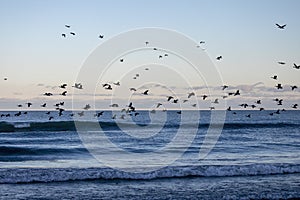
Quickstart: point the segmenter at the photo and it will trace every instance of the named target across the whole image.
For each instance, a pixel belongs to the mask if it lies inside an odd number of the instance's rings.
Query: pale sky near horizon
[[[138,28],[149,27],[156,27],[170,29],[186,35],[196,42],[205,41],[203,47],[220,72],[224,83],[236,88],[246,88],[257,83],[259,88],[255,94],[248,90],[245,99],[258,96],[271,98],[276,95],[289,96],[288,108],[292,103],[300,103],[299,88],[291,93],[289,86],[294,85],[300,86],[299,70],[293,68],[293,62],[300,66],[300,11],[300,1],[294,0],[260,0],[246,1],[230,0],[226,1],[218,0],[163,1],[155,0],[148,1],[128,0],[124,1],[118,0],[105,1],[101,0],[74,1],[70,0],[40,0],[0,0],[0,88],[1,92],[0,101],[0,109],[14,109],[16,104],[23,103],[27,100],[45,101],[42,92],[48,90],[52,86],[57,86],[62,83],[73,84],[84,61],[95,48],[103,42],[123,32]],[[277,83],[282,83],[285,87],[283,95],[272,90]],[[287,24],[286,30],[279,30],[274,23]],[[279,77],[277,82],[269,78],[275,74]],[[220,55],[224,56],[220,62],[214,59]],[[278,61],[287,62],[284,66],[278,65]],[[73,37],[69,35],[70,30],[77,34]],[[59,95],[57,98],[53,97],[53,101],[63,99]],[[67,33],[67,38],[62,38],[61,33]],[[103,34],[105,39],[98,39],[99,34]],[[65,24],[71,25],[70,29],[65,28]],[[5,76],[8,80],[4,81]]]

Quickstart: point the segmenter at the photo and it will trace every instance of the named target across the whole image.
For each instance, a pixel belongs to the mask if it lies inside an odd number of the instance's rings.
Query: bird
[[[224,57],[221,56],[216,57],[217,60],[220,60]]]
[[[293,103],[292,108],[297,109],[298,105],[299,104],[294,104]]]
[[[60,34],[63,35],[61,36],[65,38],[66,36],[66,34],[65,33]]]
[[[141,94],[148,95],[149,90],[146,90]]]
[[[278,83],[275,87],[278,89],[283,89],[282,84]]]
[[[145,68],[146,71],[150,70],[148,69],[150,68]]]
[[[192,107],[196,107],[198,105],[196,104],[192,104]]]
[[[130,91],[135,91],[133,92],[138,91],[136,89],[132,87],[131,89],[130,87]]]
[[[167,101],[169,101],[175,97],[171,96],[168,96],[167,99]]]
[[[44,114],[50,115],[50,111],[49,111]]]
[[[110,84],[103,84],[103,87],[107,90],[112,90],[112,88]]]
[[[294,85],[295,86],[290,86],[292,90],[292,91],[298,88],[298,87]]]
[[[212,103],[217,104],[219,103],[219,101],[217,97]]]
[[[272,79],[277,80],[278,76],[277,75],[273,75],[275,76],[271,77]]]
[[[184,99],[183,102],[184,103],[185,103],[189,100]]]
[[[98,112],[96,115],[97,117],[101,117],[99,116],[103,115],[104,111],[100,111],[102,112]]]
[[[248,104],[244,103],[242,104],[238,105],[242,107],[244,108],[247,108],[248,106]]]
[[[47,104],[45,103],[40,106],[42,107],[46,107]]]
[[[113,85],[120,86],[120,82],[119,81],[112,84],[115,84]]]
[[[49,92],[43,94],[46,96],[52,96],[53,94]]]
[[[6,77],[4,77],[4,81],[7,81],[9,79]]]
[[[13,116],[20,116],[22,113],[20,111]]]
[[[27,107],[31,107],[32,105],[33,104],[29,102],[25,104],[27,104]]]
[[[287,64],[286,63],[282,61],[279,61],[278,64],[283,65]]]
[[[229,87],[226,85],[224,85],[220,87],[222,87],[222,90],[224,90]]]
[[[158,108],[163,105],[161,103],[157,103],[156,109],[157,108]]]
[[[234,96],[240,95],[240,91],[238,89],[234,94]]]
[[[181,114],[182,112],[181,111],[177,111],[177,114]]]
[[[161,55],[159,55],[160,60],[163,56]]]
[[[60,85],[59,88],[66,89],[67,85],[65,82],[64,84]]]
[[[261,104],[261,100],[257,100],[256,103],[257,104]]]
[[[120,62],[123,62],[124,60],[125,59],[120,59]]]
[[[76,34],[74,32],[70,32],[71,35],[75,36]]]
[[[80,117],[84,116],[84,111],[77,113]]]
[[[88,104],[84,106],[86,107],[82,108],[85,110],[88,110],[92,107]]]
[[[275,112],[273,113],[277,114],[280,114],[280,110],[279,109]]]
[[[66,96],[67,92],[68,91],[63,91],[65,92],[61,93],[62,96]]]
[[[230,105],[227,109],[227,111],[231,111],[231,107]]]
[[[174,99],[173,102],[174,103],[178,103],[178,99]]]
[[[216,108],[212,106],[208,108],[210,108],[210,110],[214,110]]]
[[[282,105],[282,103],[283,99],[279,99],[281,100],[278,100],[278,104],[276,105]]]
[[[300,69],[300,65],[298,65],[294,63],[294,64],[293,68],[298,69]]]
[[[104,35],[99,35],[99,38],[102,39],[104,38]]]
[[[117,104],[111,104],[110,107],[119,107],[119,105]]]
[[[277,28],[281,29],[285,29],[285,28],[287,24],[281,25],[278,24],[278,23],[274,24],[278,27]]]
[[[22,105],[20,104],[16,105],[19,107],[22,107]]]
[[[195,96],[195,93],[193,92],[189,93],[188,94],[188,98],[193,97],[191,96]]]
[[[264,109],[265,108],[260,108],[259,111],[263,111]]]
[[[53,115],[52,117],[51,115],[48,120],[50,121],[50,120],[54,119]]]
[[[149,43],[147,40],[145,43],[146,47]]]
[[[251,114],[247,114],[249,115],[246,115],[246,117],[251,118]]]
[[[83,87],[81,83],[75,83],[74,86],[71,86],[77,89],[83,89]]]
[[[201,96],[203,100],[204,100],[209,96],[205,95],[203,95]]]
[[[66,24],[65,26],[66,28],[70,28],[71,26]]]

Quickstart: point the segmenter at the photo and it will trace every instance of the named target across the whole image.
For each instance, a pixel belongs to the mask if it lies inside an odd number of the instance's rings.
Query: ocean
[[[30,111],[17,117],[17,111],[2,111],[0,121],[0,199],[283,199],[300,198],[300,111],[294,110],[283,111],[278,114],[269,115],[272,111],[267,110],[263,111],[241,110],[226,112],[224,124],[215,121],[211,121],[213,113],[219,114],[223,111],[185,111],[181,112],[169,110],[152,112],[144,111],[138,111],[139,115],[124,115],[120,112],[106,111],[99,117],[94,116],[95,112],[85,111],[85,115],[79,118],[80,111],[74,111],[74,117],[70,111],[65,111],[62,116],[58,116],[58,112],[52,111],[48,114],[44,111]],[[213,137],[215,141],[206,141],[208,131],[216,129],[220,130],[220,135]],[[199,157],[201,149],[210,149],[204,158]],[[96,150],[87,142],[94,141],[93,145],[99,145]],[[50,115],[54,118],[49,120]]]

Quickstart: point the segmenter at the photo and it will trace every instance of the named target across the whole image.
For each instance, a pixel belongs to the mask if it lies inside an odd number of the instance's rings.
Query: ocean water
[[[224,125],[211,120],[212,115],[211,111],[186,111],[180,114],[176,111],[158,112],[138,111],[140,115],[126,116],[122,120],[120,112],[106,111],[98,118],[93,116],[95,112],[85,112],[84,117],[78,117],[78,112],[74,112],[74,119],[69,111],[59,117],[57,112],[52,112],[47,116],[44,111],[29,111],[26,115],[14,116],[17,112],[2,111],[0,114],[10,114],[10,117],[1,116],[0,121],[0,199],[138,199],[277,199],[300,198],[300,111],[286,111],[279,114],[269,115],[272,111],[244,111],[227,112]],[[204,140],[210,129],[220,129],[220,136],[215,138],[216,142],[205,158],[199,159],[200,148],[206,148],[211,145]],[[100,151],[94,152],[86,142],[85,136],[91,137],[95,141],[102,141]],[[181,140],[165,150],[163,148],[175,141],[178,134],[182,134]],[[153,157],[145,157],[152,153]],[[222,111],[212,111],[217,114]],[[55,117],[49,121],[49,116]],[[112,118],[116,113],[116,119]],[[132,154],[137,156],[133,159]],[[250,118],[245,116],[251,114]]]

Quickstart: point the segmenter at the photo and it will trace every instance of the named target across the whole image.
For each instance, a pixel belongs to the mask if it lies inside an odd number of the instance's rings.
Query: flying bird
[[[224,57],[221,56],[216,57],[217,60],[220,60]]]
[[[42,107],[46,107],[47,104],[45,103],[40,106]]]
[[[278,64],[283,65],[287,64],[286,63],[282,61],[279,61]]]
[[[74,32],[70,32],[71,35],[75,36],[76,34]]]
[[[65,84],[60,85],[59,88],[66,89],[67,85],[68,84],[63,83]]]
[[[99,38],[102,39],[104,38],[104,35],[99,35]]]
[[[280,84],[280,83],[275,86],[277,89],[283,89],[282,84]]]
[[[66,35],[65,33],[64,33],[62,33],[62,37],[64,37],[65,39]]]
[[[70,28],[71,26],[66,24],[65,26],[66,28]]]
[[[147,95],[148,95],[149,90],[147,90],[142,93],[142,94]]]
[[[226,85],[224,85],[220,87],[222,87],[222,90],[224,90],[229,87]]]
[[[46,96],[52,96],[53,94],[49,92],[43,94]]]
[[[65,91],[61,93],[62,96],[66,96],[67,92],[68,91]]]
[[[278,24],[278,23],[274,24],[278,27],[277,28],[281,29],[285,29],[285,28],[287,24],[281,25]]]
[[[191,96],[195,96],[195,93],[193,92],[189,93],[188,94],[188,98],[193,97]]]
[[[300,69],[300,65],[298,65],[294,63],[294,64],[293,68],[298,69]]]
[[[88,110],[92,107],[88,104],[84,106],[86,107],[82,108],[85,110]]]
[[[292,91],[298,88],[298,87],[294,85],[295,86],[290,86],[292,90]]]
[[[273,75],[275,76],[271,77],[272,79],[277,80],[278,76],[277,75]]]
[[[167,101],[169,101],[175,97],[169,96],[167,97]]]

